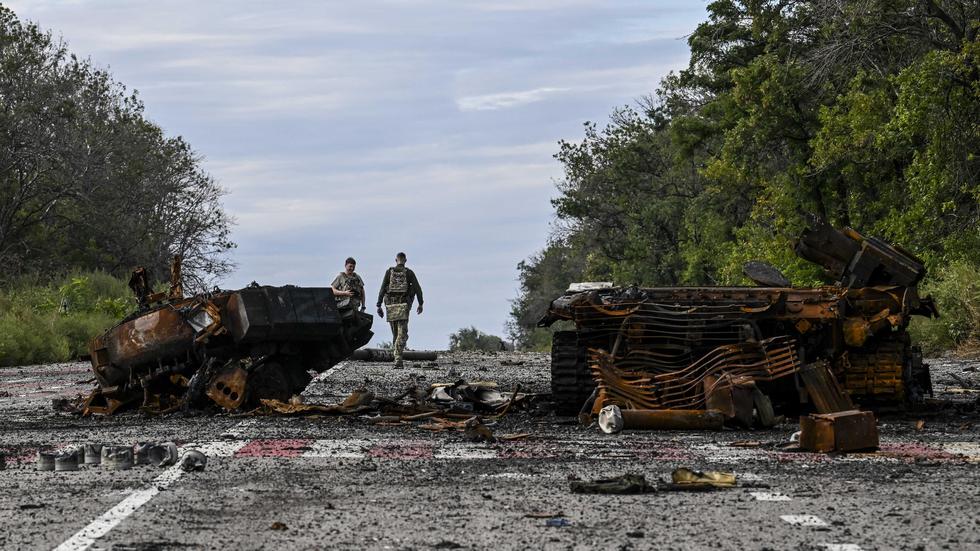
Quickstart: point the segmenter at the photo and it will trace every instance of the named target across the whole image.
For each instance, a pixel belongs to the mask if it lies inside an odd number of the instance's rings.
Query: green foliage
[[[160,127],[146,119],[141,99],[88,60],[72,55],[67,46],[33,24],[20,22],[10,9],[0,5],[0,236],[0,283],[34,273],[47,278],[73,270],[106,270],[119,276],[136,266],[146,266],[154,278],[165,279],[172,255],[182,255],[186,288],[200,288],[233,267],[224,254],[235,245],[229,239],[231,222],[219,203],[225,191],[202,169],[200,156],[180,137],[167,137]],[[105,304],[107,310],[118,310],[117,305]]]
[[[89,341],[132,311],[135,306],[125,281],[113,277],[103,272],[74,273],[60,280],[46,284],[24,278],[0,290],[0,366],[20,365],[49,362],[68,361],[87,353]]]
[[[795,285],[806,286],[823,282],[819,268],[796,258],[791,247],[810,215],[881,238],[908,249],[925,261],[937,291],[962,285],[962,265],[976,261],[980,235],[980,2],[961,0],[865,0],[844,3],[819,0],[715,0],[707,6],[707,18],[689,37],[691,57],[687,68],[664,79],[652,97],[641,99],[637,108],[616,108],[605,127],[588,123],[581,143],[561,142],[556,157],[565,169],[554,204],[561,234],[543,252],[520,264],[521,295],[514,303],[510,332],[519,346],[538,346],[543,339],[533,323],[550,300],[561,293],[551,282],[609,278],[619,285],[746,284],[741,267],[748,260],[765,260],[780,268]],[[953,314],[955,320],[927,326],[946,336],[935,342],[962,343],[963,315]],[[949,311],[971,311],[961,303],[950,303]],[[565,266],[555,257],[581,259]]]
[[[506,345],[500,337],[484,333],[473,327],[462,328],[449,336],[449,347],[450,351],[499,351],[507,349]]]
[[[959,347],[974,349],[980,347],[980,264],[960,260],[954,262],[924,283],[922,293],[932,294],[941,316],[937,319],[925,319],[915,318],[910,328],[913,338],[927,352],[933,353]]]

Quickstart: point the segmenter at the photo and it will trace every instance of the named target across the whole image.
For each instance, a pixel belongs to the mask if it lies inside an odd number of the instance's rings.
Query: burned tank
[[[137,269],[129,282],[137,297],[139,309],[90,343],[90,358],[98,386],[81,407],[83,415],[111,414],[123,408],[137,406],[147,412],[164,413],[182,409],[219,406],[230,411],[255,406],[262,399],[286,400],[302,391],[312,379],[311,371],[323,371],[348,357],[371,340],[373,316],[350,309],[339,309],[331,288],[278,287],[253,284],[243,289],[183,296],[178,258],[173,266],[170,292],[152,293],[145,270]]]
[[[798,256],[821,265],[834,284],[816,288],[793,288],[777,271],[755,263],[745,269],[758,287],[698,287],[626,288],[603,284],[578,284],[554,301],[538,325],[545,327],[562,320],[574,323],[575,330],[554,332],[551,367],[553,396],[558,414],[597,413],[608,404],[635,410],[667,410],[690,413],[692,420],[705,411],[721,412],[729,425],[771,424],[776,414],[827,413],[854,409],[854,401],[864,406],[901,408],[932,393],[929,371],[907,331],[911,316],[939,316],[931,299],[918,296],[917,284],[925,274],[923,263],[908,252],[848,228],[840,230],[816,221],[799,238],[794,246]]]

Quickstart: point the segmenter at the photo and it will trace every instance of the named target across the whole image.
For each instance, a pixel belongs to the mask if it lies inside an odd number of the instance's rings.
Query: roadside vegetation
[[[565,169],[555,198],[556,228],[543,250],[518,265],[520,292],[514,303],[508,332],[520,349],[547,349],[551,332],[534,327],[549,302],[574,281],[612,281],[620,285],[714,285],[749,284],[740,271],[746,260],[763,260],[779,267],[797,287],[825,283],[817,267],[794,257],[791,244],[811,215],[896,243],[922,258],[930,272],[920,291],[933,294],[943,315],[939,320],[915,321],[914,333],[931,353],[978,342],[980,217],[980,3],[963,0],[838,1],[834,0],[716,0],[707,5],[707,17],[687,39],[691,52],[688,67],[663,79],[658,89],[632,106],[614,110],[606,124],[586,123],[581,142],[561,142],[555,157]]]
[[[135,266],[145,266],[154,279],[168,278],[168,265],[174,255],[182,255],[186,290],[202,290],[233,268],[226,254],[234,245],[229,238],[232,221],[220,206],[224,190],[201,166],[201,158],[182,137],[167,136],[161,128],[146,118],[140,97],[91,61],[74,55],[63,42],[35,25],[20,21],[10,9],[0,4],[0,366],[68,360],[86,352],[86,343],[130,310],[131,303],[124,279]]]
[[[110,327],[134,309],[135,303],[125,281],[103,272],[79,272],[49,283],[44,283],[23,278],[0,290],[0,366],[21,365],[72,360],[88,353],[88,343],[94,337]]]
[[[449,336],[449,348],[451,352],[462,351],[481,351],[494,352],[508,350],[509,346],[501,337],[485,333],[474,327],[462,328]]]

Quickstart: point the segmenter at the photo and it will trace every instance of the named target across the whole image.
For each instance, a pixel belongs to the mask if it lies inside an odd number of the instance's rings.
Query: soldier
[[[332,282],[331,286],[336,297],[344,297],[336,301],[339,309],[350,309],[363,312],[366,307],[364,303],[366,297],[364,283],[361,277],[354,271],[356,267],[356,262],[354,258],[348,257],[345,261],[345,271],[340,273]]]
[[[403,367],[402,355],[407,342],[409,312],[415,298],[418,298],[417,314],[421,315],[423,311],[423,297],[421,288],[414,272],[405,266],[407,259],[405,253],[398,252],[395,259],[396,265],[388,269],[383,279],[377,302],[377,313],[382,319],[386,316],[381,307],[383,300],[387,312],[389,324],[392,330],[395,362],[395,368]]]

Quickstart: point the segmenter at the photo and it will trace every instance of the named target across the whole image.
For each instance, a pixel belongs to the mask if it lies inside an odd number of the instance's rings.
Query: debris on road
[[[841,412],[822,414],[812,414],[801,418],[800,448],[804,450],[824,453],[834,451],[840,452],[876,450],[879,446],[878,431],[874,413],[852,410]]]
[[[43,451],[39,451],[37,454],[37,470],[42,471],[55,471],[55,463],[56,453]]]
[[[55,457],[54,462],[55,466],[54,470],[57,472],[77,471],[79,464],[78,455],[77,451],[72,450],[70,451],[62,452]]]
[[[550,527],[566,527],[571,525],[572,523],[571,521],[565,518],[551,518],[546,520],[545,526]]]
[[[634,494],[651,493],[656,491],[656,487],[649,484],[644,476],[636,474],[628,473],[617,477],[601,479],[590,481],[572,480],[570,483],[571,492],[582,494]]]
[[[188,450],[181,461],[181,469],[186,472],[201,471],[205,470],[207,462],[207,458],[204,453],[196,449]]]
[[[730,488],[736,487],[736,477],[734,473],[711,471],[696,471],[686,468],[678,468],[673,471],[671,475],[671,482],[661,485],[659,489],[678,491],[697,491]]]

